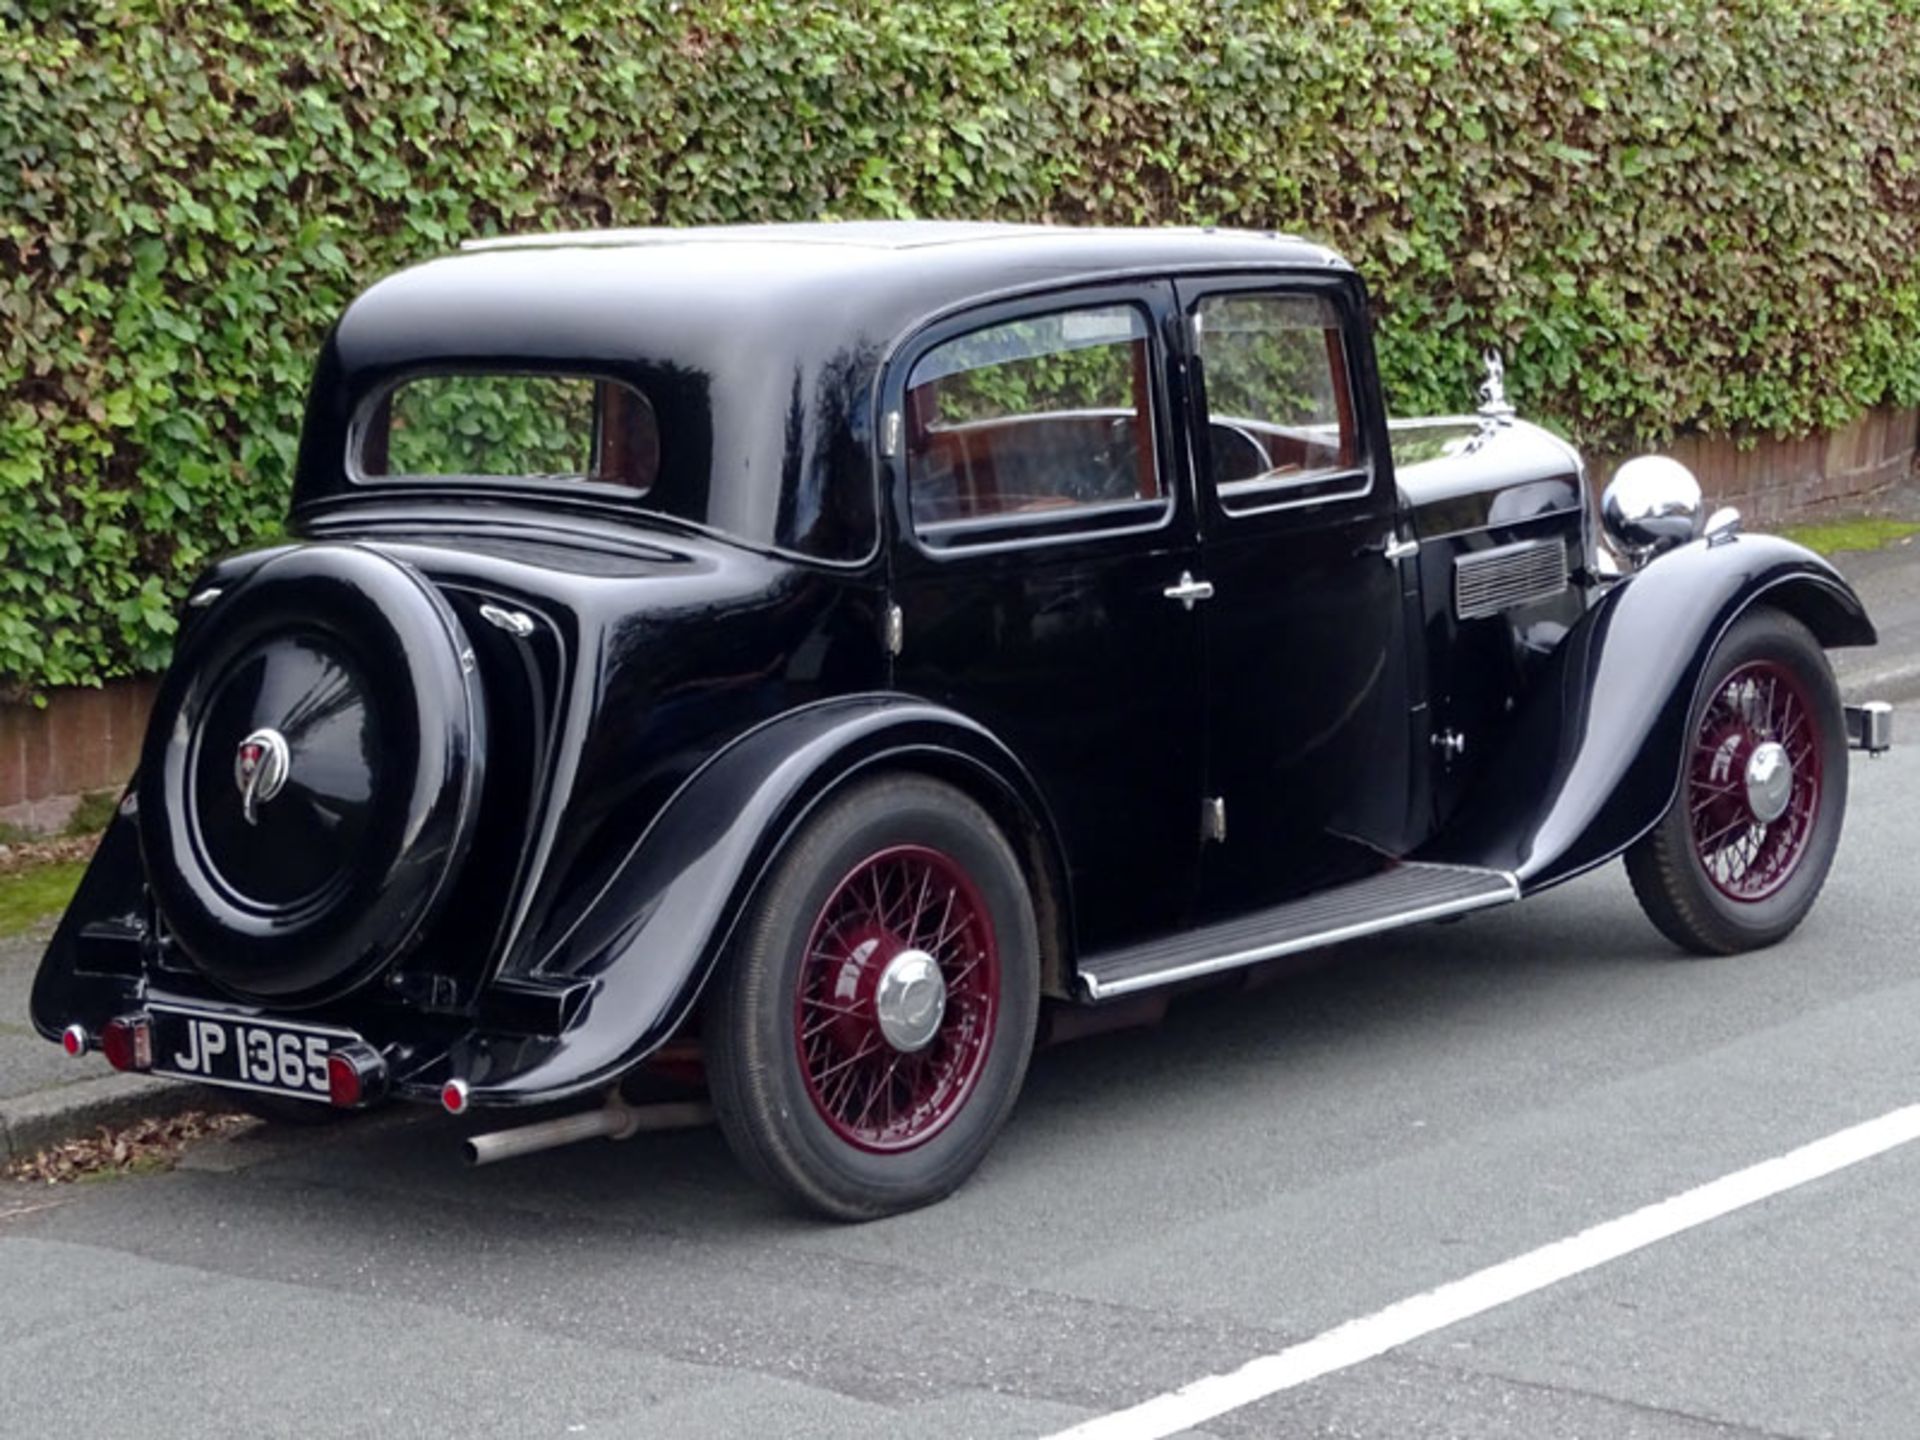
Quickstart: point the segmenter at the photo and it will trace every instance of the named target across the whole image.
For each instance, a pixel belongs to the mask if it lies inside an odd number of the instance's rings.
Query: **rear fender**
[[[128,794],[122,800],[52,938],[37,970],[29,1005],[32,1026],[44,1039],[58,1040],[66,1026],[79,1023],[92,1033],[137,1001],[141,983],[146,901],[142,880],[134,799]]]
[[[1417,858],[1487,866],[1514,874],[1526,894],[1558,884],[1619,854],[1661,820],[1680,789],[1685,730],[1702,674],[1723,633],[1747,610],[1762,603],[1793,614],[1828,648],[1875,644],[1876,633],[1859,598],[1836,569],[1809,550],[1777,537],[1756,534],[1695,541],[1655,560],[1605,593],[1559,645],[1517,718],[1508,743],[1451,823]]]
[[[562,934],[542,936],[530,952],[540,957],[529,974],[507,982],[585,994],[563,1033],[545,1040],[478,1036],[449,1055],[447,1073],[467,1080],[474,1104],[504,1106],[544,1103],[604,1086],[639,1062],[683,1025],[764,875],[813,810],[842,786],[885,765],[932,769],[982,795],[1003,818],[1017,816],[1031,834],[1009,836],[1016,846],[1035,839],[1050,871],[1046,878],[1065,905],[1058,839],[1037,789],[1013,755],[981,725],[945,708],[903,696],[873,695],[828,701],[786,714],[751,731],[713,758],[682,785],[582,917]]]

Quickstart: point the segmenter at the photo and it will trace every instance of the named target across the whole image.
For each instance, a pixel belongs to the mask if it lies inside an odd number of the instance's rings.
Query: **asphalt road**
[[[451,1125],[429,1117],[313,1135],[260,1135],[202,1150],[178,1173],[51,1189],[0,1185],[0,1433],[875,1437],[1042,1435],[1136,1403],[1920,1099],[1920,968],[1915,962],[1920,744],[1855,768],[1849,825],[1828,891],[1801,932],[1774,951],[1724,962],[1677,959],[1640,917],[1617,866],[1512,910],[1347,948],[1341,962],[1246,993],[1193,997],[1158,1028],[1091,1039],[1040,1055],[1013,1125],[972,1185],[938,1208],[861,1228],[832,1228],[789,1217],[736,1173],[713,1130],[575,1148],[481,1172],[462,1168]],[[1206,1424],[1216,1436],[1516,1437],[1915,1436],[1920,1424],[1920,1143],[1850,1167]]]

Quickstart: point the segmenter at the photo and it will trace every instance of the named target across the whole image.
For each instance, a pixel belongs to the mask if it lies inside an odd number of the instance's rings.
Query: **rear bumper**
[[[460,1114],[468,1108],[519,1108],[539,1106],[610,1084],[657,1047],[647,1047],[616,1073],[597,1077],[593,1086],[528,1083],[535,1072],[569,1069],[585,1004],[568,989],[506,986],[501,996],[488,998],[477,1015],[434,1014],[374,998],[364,1002],[301,1012],[245,1004],[144,964],[139,939],[131,932],[93,938],[86,947],[66,946],[49,958],[62,967],[56,992],[34,1016],[41,1034],[75,1054],[99,1052],[109,1027],[149,1037],[182,1014],[201,1015],[226,1026],[330,1037],[353,1055],[355,1109],[392,1099],[442,1105]],[[280,1090],[280,1086],[237,1083],[234,1074],[186,1072],[145,1045],[136,1062],[123,1063],[112,1055],[134,1056],[131,1048],[117,1047],[108,1057],[116,1067],[224,1088]],[[460,1104],[447,1102],[448,1085],[460,1086]]]

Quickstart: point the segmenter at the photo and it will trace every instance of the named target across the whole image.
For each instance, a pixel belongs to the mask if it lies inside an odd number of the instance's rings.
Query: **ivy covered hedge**
[[[916,214],[1143,223],[1198,221],[1299,230],[1353,255],[1375,289],[1391,403],[1402,414],[1462,404],[1482,345],[1500,344],[1521,403],[1592,442],[1687,428],[1804,434],[1885,401],[1920,397],[1920,0],[1062,0],[699,0],[0,0],[0,682],[21,690],[150,668],[164,661],[178,590],[209,555],[272,531],[281,514],[312,347],[355,288],[397,266],[501,229]]]

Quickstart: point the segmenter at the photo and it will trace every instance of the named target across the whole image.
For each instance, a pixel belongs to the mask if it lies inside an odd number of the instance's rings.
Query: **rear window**
[[[578,481],[617,486],[641,495],[652,489],[660,468],[660,436],[654,409],[642,393],[620,382],[588,376],[492,373],[422,375],[399,383],[379,403],[360,437],[359,470],[366,478],[460,478]]]

